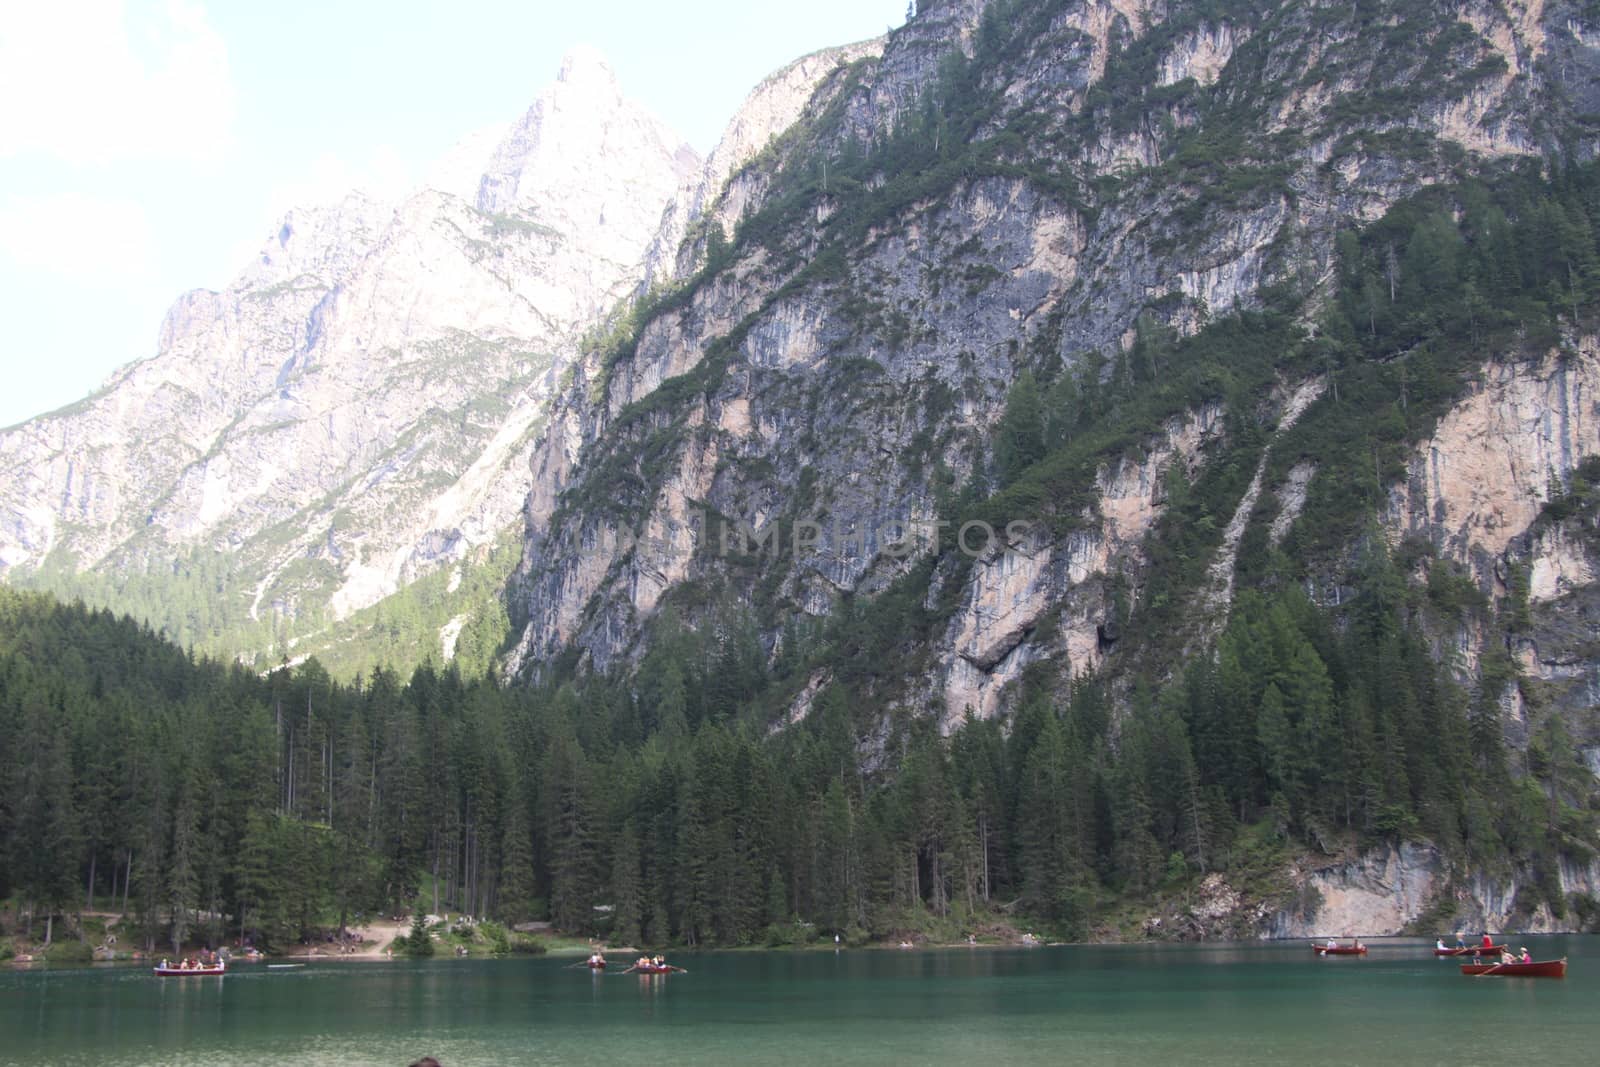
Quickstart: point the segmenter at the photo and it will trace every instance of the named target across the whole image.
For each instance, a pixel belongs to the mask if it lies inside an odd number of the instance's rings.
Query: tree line
[[[1107,905],[1180,887],[1206,871],[1238,869],[1264,841],[1432,838],[1461,860],[1509,869],[1512,857],[1532,864],[1546,898],[1560,912],[1558,858],[1595,847],[1586,773],[1558,715],[1546,716],[1516,777],[1487,698],[1476,703],[1440,671],[1413,620],[1417,604],[1384,550],[1372,549],[1345,627],[1297,592],[1242,596],[1217,648],[1158,691],[1135,686],[1120,717],[1102,680],[1031,681],[1010,722],[970,720],[943,738],[927,715],[891,716],[887,725],[839,684],[821,687],[802,721],[775,731],[749,690],[761,681],[740,628],[668,632],[630,685],[610,677],[518,690],[424,666],[403,682],[387,670],[346,686],[311,662],[263,676],[186,655],[128,619],[0,589],[0,735],[14,740],[0,769],[0,896],[13,894],[40,925],[87,908],[126,909],[149,943],[283,941],[384,910],[445,908],[512,921],[547,917],[563,930],[646,944],[784,943],[835,933],[853,941],[969,927],[1003,915],[1084,937]]]

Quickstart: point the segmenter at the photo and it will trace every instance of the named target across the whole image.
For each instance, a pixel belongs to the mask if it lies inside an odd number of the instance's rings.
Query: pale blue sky
[[[593,45],[609,58],[625,91],[654,110],[704,153],[746,92],[766,74],[808,51],[874,36],[904,21],[905,0],[813,0],[799,4],[758,4],[745,0],[584,3],[459,0],[450,4],[368,0],[232,0],[9,0],[0,6],[0,318],[0,427],[71,402],[95,388],[116,366],[151,355],[164,309],[184,289],[225,285],[292,203],[411,175],[471,131],[515,119],[554,76],[562,53],[575,44]]]

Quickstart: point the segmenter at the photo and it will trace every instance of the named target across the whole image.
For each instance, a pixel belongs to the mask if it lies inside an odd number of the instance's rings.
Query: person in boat
[[[1530,952],[1526,946],[1521,946],[1520,953],[1519,962],[1526,963],[1532,962]]]
[[[1481,946],[1485,949],[1493,949],[1493,941],[1490,935],[1486,932],[1483,932],[1481,938]]]
[[[1467,947],[1459,932],[1456,936],[1456,943],[1455,948],[1459,950]]]
[[[1475,966],[1481,966],[1483,961],[1480,949],[1474,949],[1472,960],[1472,964]]]
[[[1335,950],[1338,946],[1337,939],[1330,937],[1327,942],[1326,947],[1329,950]]]
[[[1510,951],[1508,947],[1502,947],[1499,960],[1500,965],[1505,965],[1517,962],[1515,955]]]
[[[1436,939],[1436,951],[1448,951],[1441,937],[1440,939]]]

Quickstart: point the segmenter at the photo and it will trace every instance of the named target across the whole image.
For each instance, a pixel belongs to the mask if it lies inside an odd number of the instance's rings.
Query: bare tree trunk
[[[96,874],[97,853],[91,850],[91,862],[88,876],[86,900],[86,911],[93,911],[94,895],[94,886]]]
[[[372,751],[370,756],[369,797],[367,816],[366,838],[368,847],[374,847],[375,821],[377,807],[376,795],[377,767],[377,742],[374,738]]]
[[[286,779],[287,783],[287,812],[290,816],[294,816],[295,798],[295,733],[292,723],[288,731],[288,762]]]
[[[432,914],[438,915],[439,911],[439,866],[440,850],[438,838],[438,829],[434,830],[434,842],[432,872],[433,876],[432,883],[432,895],[433,903]]]
[[[978,818],[978,839],[981,843],[981,847],[984,852],[984,905],[989,901],[989,816],[985,815]]]

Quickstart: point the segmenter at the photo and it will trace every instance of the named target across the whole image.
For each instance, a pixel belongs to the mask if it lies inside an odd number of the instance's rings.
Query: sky
[[[554,76],[567,48],[586,43],[606,55],[625,92],[657,113],[703,155],[749,90],[767,74],[809,51],[875,36],[904,21],[904,0],[810,0],[802,4],[757,4],[747,0],[614,0],[608,3],[496,0],[413,3],[403,0],[0,0],[0,428],[73,402],[97,388],[116,367],[154,354],[162,317],[176,295],[193,288],[222,288],[241,269],[290,205],[336,198],[348,189],[403,190],[460,137],[519,117]]]

